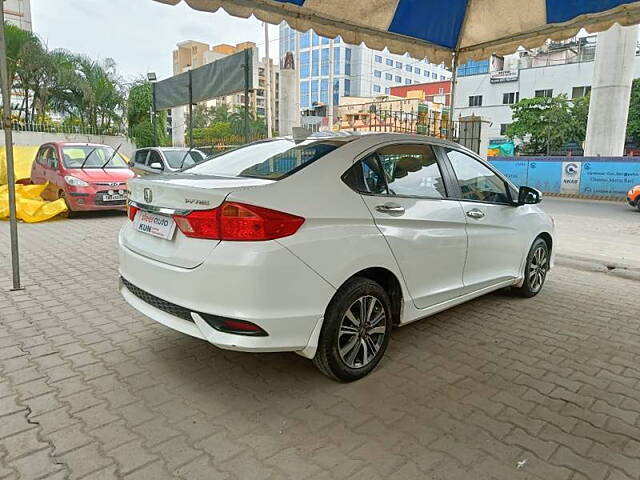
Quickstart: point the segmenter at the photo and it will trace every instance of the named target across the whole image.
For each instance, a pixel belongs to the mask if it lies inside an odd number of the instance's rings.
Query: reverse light
[[[68,185],[78,187],[85,187],[90,186],[88,185],[90,184],[85,181],[71,175],[68,175],[63,178]]]
[[[183,234],[188,237],[233,241],[263,241],[286,237],[294,234],[304,222],[304,218],[286,213],[257,206],[232,202],[225,202],[214,210],[196,211],[184,216],[173,216],[176,224]]]

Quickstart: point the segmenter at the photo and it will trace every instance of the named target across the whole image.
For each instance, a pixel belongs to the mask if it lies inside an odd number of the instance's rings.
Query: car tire
[[[541,291],[544,284],[549,267],[550,257],[548,244],[541,238],[537,238],[531,247],[526,260],[523,285],[512,290],[519,296],[529,298],[536,296]]]
[[[66,198],[65,194],[63,190],[58,191],[58,197],[59,199],[63,199],[67,208],[67,211],[60,214],[61,217],[65,218],[69,218],[69,219],[78,217],[77,216],[77,212],[73,211],[70,206]]]
[[[367,278],[355,277],[346,282],[339,290],[331,301],[326,311],[314,363],[324,374],[331,378],[345,382],[355,381],[369,374],[377,365],[385,353],[390,338],[392,323],[391,303],[387,292],[377,283]],[[365,323],[360,322],[361,318],[365,318]]]

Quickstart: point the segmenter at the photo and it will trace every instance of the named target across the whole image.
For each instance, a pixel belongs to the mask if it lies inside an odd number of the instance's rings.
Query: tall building
[[[492,142],[500,143],[505,141],[507,129],[513,120],[511,105],[522,99],[537,97],[553,97],[563,94],[570,100],[589,94],[593,80],[597,35],[590,35],[561,42],[549,42],[542,48],[530,50],[523,49],[512,55],[465,63],[459,67],[454,101],[455,105],[454,116],[459,117],[477,116],[483,118],[482,129],[483,145],[479,151],[485,155],[487,145]],[[636,53],[634,68],[634,78],[640,77],[640,56]]]
[[[177,48],[173,52],[173,71],[175,75],[194,69],[222,58],[257,46],[252,42],[243,42],[236,45],[221,44],[212,46],[206,43],[188,40],[177,44]],[[265,96],[266,80],[266,58],[258,61],[258,87],[249,93],[249,107],[257,117],[264,117],[266,113],[266,100]],[[171,110],[172,139],[174,145],[184,145],[186,131],[186,117],[187,107],[176,107]],[[271,78],[271,111],[274,129],[278,131],[279,99],[279,67],[269,58]],[[239,92],[207,101],[202,103],[210,107],[225,104],[229,106],[232,111],[244,105],[244,97],[243,86],[239,86]]]
[[[5,19],[7,22],[17,26],[24,30],[32,31],[32,26],[31,7],[30,0],[4,0],[4,11]]]
[[[279,30],[281,64],[288,52],[293,53],[299,74],[299,108],[304,111],[319,102],[328,105],[339,106],[342,97],[356,96],[361,97],[377,96],[390,93],[391,87],[399,85],[409,85],[423,83],[429,81],[442,81],[451,78],[451,72],[443,65],[435,65],[423,60],[416,60],[406,55],[397,55],[389,53],[386,49],[382,51],[373,50],[363,45],[352,45],[344,43],[341,38],[331,39],[320,37],[312,30],[303,33],[295,31],[283,21]],[[331,92],[333,97],[330,103]]]

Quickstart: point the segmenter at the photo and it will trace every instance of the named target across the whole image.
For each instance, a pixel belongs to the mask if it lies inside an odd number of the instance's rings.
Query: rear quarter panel
[[[349,278],[359,271],[372,267],[386,268],[395,274],[407,294],[404,283],[397,264],[383,236],[376,226],[361,196],[349,188],[341,179],[342,174],[353,165],[353,160],[362,149],[358,144],[362,140],[357,140],[340,148],[289,177],[262,187],[232,192],[227,200],[249,203],[305,217],[305,222],[295,235],[277,240],[284,246],[337,289]]]

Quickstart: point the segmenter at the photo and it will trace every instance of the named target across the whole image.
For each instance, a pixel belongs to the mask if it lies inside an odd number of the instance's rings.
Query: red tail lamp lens
[[[194,211],[185,216],[173,216],[177,226],[184,235],[192,238],[215,239],[220,239],[219,233],[218,218],[219,212],[217,208],[212,210]]]
[[[128,217],[130,221],[134,221],[136,215],[139,209],[136,207],[130,204],[128,204],[127,207]]]
[[[230,241],[261,241],[275,239],[293,235],[306,220],[301,217],[261,207],[238,203],[226,202],[216,209],[204,211],[195,211],[185,216],[174,216],[177,226],[186,237],[223,240]]]

